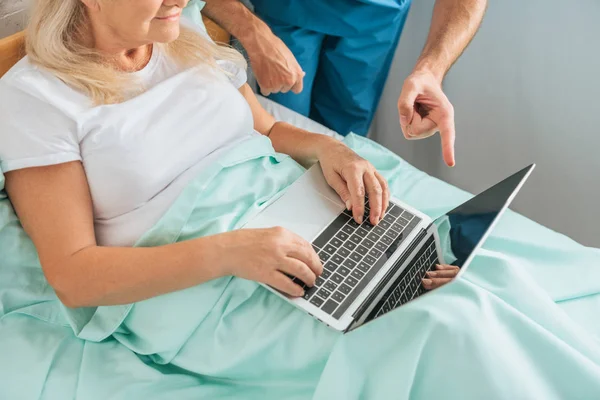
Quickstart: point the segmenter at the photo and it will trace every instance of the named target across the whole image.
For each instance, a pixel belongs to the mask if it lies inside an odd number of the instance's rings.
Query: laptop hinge
[[[420,245],[427,233],[427,229],[422,229],[409,246],[396,261],[393,266],[370,294],[363,302],[353,315],[353,319],[358,320],[374,300],[379,296],[381,291],[396,274],[397,270],[401,267],[416,247]]]

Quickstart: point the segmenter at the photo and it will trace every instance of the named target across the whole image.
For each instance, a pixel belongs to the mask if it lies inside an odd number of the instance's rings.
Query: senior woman
[[[296,235],[283,229],[241,230],[156,248],[128,248],[165,213],[189,180],[228,149],[256,134],[268,135],[277,151],[288,154],[304,165],[320,160],[327,180],[361,223],[365,193],[370,196],[372,223],[376,225],[388,206],[388,185],[374,167],[337,140],[275,121],[260,105],[246,82],[244,58],[232,49],[216,45],[201,31],[180,24],[180,15],[188,0],[37,0],[27,38],[27,57],[12,69],[0,85],[0,164],[6,175],[6,188],[23,225],[35,244],[47,278],[65,305],[75,307],[130,303],[199,284],[227,274],[266,283],[291,295],[302,296],[302,289],[285,274],[297,276],[311,286],[323,268],[311,245]]]

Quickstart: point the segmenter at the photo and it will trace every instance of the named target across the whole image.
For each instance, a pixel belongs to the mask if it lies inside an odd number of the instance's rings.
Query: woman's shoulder
[[[51,73],[35,65],[25,56],[10,69],[0,80],[0,103],[5,110],[17,107],[21,109],[25,106],[32,103],[45,103],[51,106],[64,110],[68,114],[76,108],[83,108],[83,105],[87,103],[83,97]]]
[[[73,111],[73,101],[63,94],[62,82],[51,74],[34,65],[25,57],[0,79],[0,169],[5,172],[17,169],[47,165],[58,161],[65,162],[80,159],[77,126]]]
[[[50,78],[46,72],[41,70],[31,62],[28,56],[25,56],[12,67],[0,80],[2,82],[11,86],[21,86],[23,83],[35,86],[36,83],[47,80]]]
[[[12,67],[0,80],[0,109],[9,112],[18,106],[22,107],[26,105],[24,102],[30,103],[37,98],[36,94],[41,86],[47,86],[51,80],[36,66],[32,64],[26,55]]]

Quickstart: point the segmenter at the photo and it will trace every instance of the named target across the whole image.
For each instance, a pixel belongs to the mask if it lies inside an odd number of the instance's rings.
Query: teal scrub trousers
[[[305,72],[304,89],[300,94],[289,93],[278,93],[268,96],[273,100],[344,135],[353,132],[363,136],[367,134],[387,78],[395,50],[412,0],[252,0],[255,12],[290,49]]]

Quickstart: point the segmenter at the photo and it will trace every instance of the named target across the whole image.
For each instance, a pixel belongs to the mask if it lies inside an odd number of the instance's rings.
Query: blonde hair
[[[109,65],[106,58],[92,48],[86,47],[82,41],[88,19],[85,6],[80,0],[34,0],[30,21],[26,36],[26,49],[30,62],[50,72],[70,86],[88,95],[95,104],[105,104],[118,103],[128,98],[144,91],[140,86],[137,91],[130,91],[135,84],[130,74],[117,70]],[[158,44],[167,54],[184,67],[206,64],[218,69],[217,59],[228,60],[246,69],[246,63],[241,54],[232,48],[216,44],[188,28],[181,26],[180,35],[175,41],[167,44]]]

